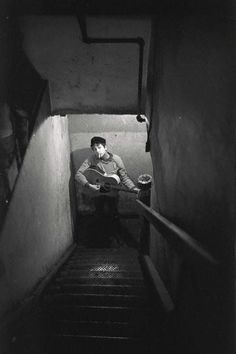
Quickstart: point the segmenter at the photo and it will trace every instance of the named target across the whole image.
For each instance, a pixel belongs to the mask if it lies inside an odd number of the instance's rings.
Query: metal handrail
[[[181,248],[182,252],[188,259],[192,260],[196,259],[196,255],[198,260],[202,260],[212,265],[217,265],[218,261],[207,251],[204,248],[200,243],[184,231],[168,220],[153,209],[145,204],[141,201],[137,200],[138,207],[140,212],[148,221],[150,223],[160,232],[163,237],[173,245],[173,244],[179,249]]]

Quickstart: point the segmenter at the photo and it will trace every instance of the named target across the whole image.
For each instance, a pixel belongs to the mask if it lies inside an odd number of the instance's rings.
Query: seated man
[[[127,172],[121,158],[117,155],[108,152],[105,139],[101,137],[93,137],[91,140],[91,145],[92,153],[82,164],[78,170],[75,177],[76,181],[87,189],[92,192],[95,208],[96,215],[100,222],[107,231],[111,232],[115,228],[117,228],[118,214],[118,190],[112,190],[108,193],[100,193],[100,185],[88,181],[85,175],[85,171],[89,168],[93,168],[101,172],[104,176],[117,174],[121,182],[128,190],[132,190],[138,192],[139,190],[127,174]],[[108,229],[112,227],[112,230]]]

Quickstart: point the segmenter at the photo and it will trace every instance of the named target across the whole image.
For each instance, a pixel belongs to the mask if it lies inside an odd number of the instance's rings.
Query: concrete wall
[[[74,166],[74,173],[91,152],[90,145],[90,141],[93,136],[103,136],[107,142],[108,150],[120,156],[124,163],[130,177],[136,183],[139,175],[145,173],[152,174],[152,167],[150,153],[145,153],[145,145],[147,137],[145,123],[138,123],[135,116],[129,115],[69,115],[70,134],[72,154],[72,158]],[[120,198],[119,209],[121,213],[136,213],[135,194],[120,192]],[[77,202],[79,212],[91,212],[94,207],[89,198],[81,194],[81,189],[77,183]]]
[[[152,119],[151,148],[155,181],[156,198],[152,201],[153,207],[202,242],[221,262],[220,268],[212,284],[213,275],[204,268],[186,266],[166,244],[164,240],[153,232],[152,246],[151,254],[172,292],[175,287],[174,296],[179,295],[177,302],[180,308],[180,321],[177,325],[179,337],[183,336],[185,351],[193,353],[203,352],[203,344],[205,352],[228,353],[227,342],[231,332],[228,326],[232,317],[233,261],[233,206],[235,193],[233,180],[234,172],[234,116],[235,110],[233,92],[233,79],[234,75],[232,46],[235,29],[234,22],[225,17],[195,16],[163,17],[155,27],[155,32],[149,79],[148,115]],[[180,284],[175,284],[180,280],[185,284],[180,291]]]
[[[69,16],[60,17],[40,16],[29,16],[22,18],[21,26],[24,37],[24,47],[28,56],[39,73],[49,81],[52,107],[53,112],[76,113],[137,113],[138,67],[138,44],[86,44],[82,41],[80,28],[75,17]],[[150,25],[150,19],[144,18],[134,18],[130,19],[114,17],[110,18],[87,18],[87,29],[89,37],[99,37],[103,38],[112,37],[143,37],[145,41],[143,86],[145,98],[147,59],[149,45]]]
[[[69,188],[70,172],[70,150],[67,121],[66,117],[47,117],[49,112],[49,101],[45,98],[41,107],[34,133],[31,139],[19,174],[11,201],[0,241],[0,317],[16,307],[18,303],[23,300],[36,284],[43,278],[69,245],[73,242],[72,237],[72,229],[70,213]]]

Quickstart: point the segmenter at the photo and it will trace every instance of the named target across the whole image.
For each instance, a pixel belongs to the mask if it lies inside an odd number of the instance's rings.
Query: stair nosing
[[[112,340],[110,339],[119,340],[124,340],[128,341],[129,340],[141,342],[143,341],[143,338],[137,337],[124,337],[116,336],[118,337],[112,336],[101,336],[85,335],[67,334],[61,335],[57,334],[53,334],[55,335],[52,335],[52,338],[56,337],[57,338],[67,338],[90,339],[97,339]]]

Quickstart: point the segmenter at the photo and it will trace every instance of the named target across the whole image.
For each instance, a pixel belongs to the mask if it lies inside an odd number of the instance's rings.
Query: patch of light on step
[[[99,271],[103,272],[112,271],[118,271],[119,269],[119,265],[118,265],[114,263],[103,263],[98,265],[97,265],[92,268],[89,270],[90,272]]]

